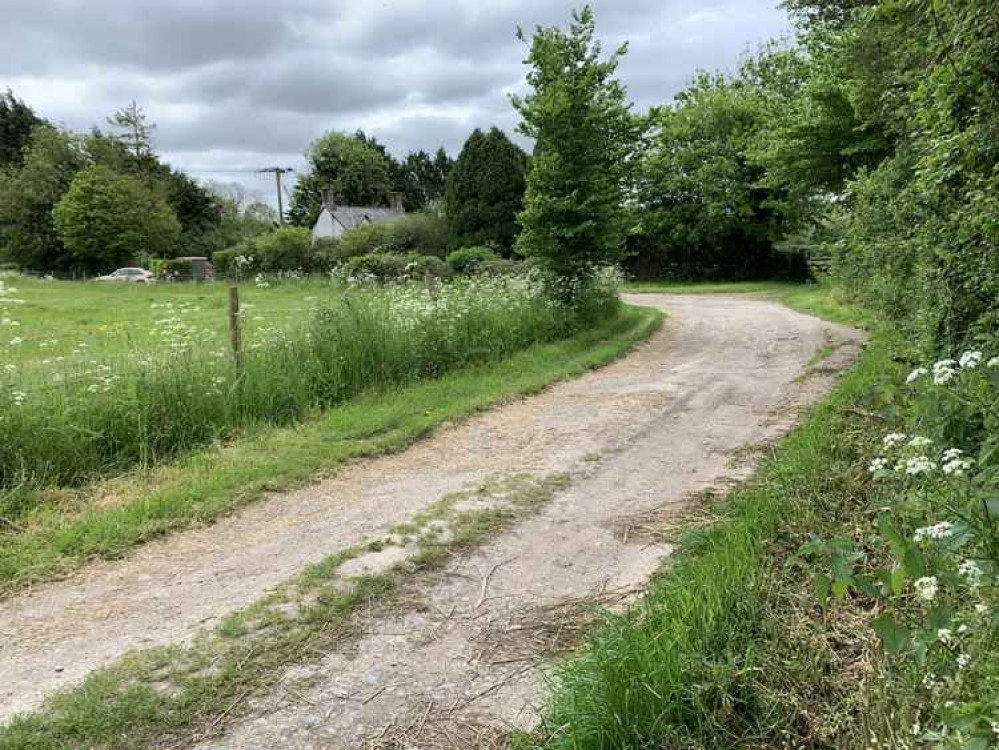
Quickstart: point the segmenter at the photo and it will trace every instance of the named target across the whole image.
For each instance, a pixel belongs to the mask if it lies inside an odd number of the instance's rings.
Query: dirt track
[[[416,611],[378,623],[349,654],[330,654],[323,662],[287,675],[299,687],[256,699],[224,738],[204,747],[278,747],[439,746],[455,739],[469,744],[480,727],[531,723],[543,678],[541,666],[555,646],[511,634],[542,633],[559,617],[571,626],[568,603],[640,587],[670,549],[628,529],[649,513],[670,514],[698,491],[744,477],[751,469],[748,461],[732,461],[745,447],[779,437],[794,421],[797,410],[828,390],[833,371],[852,360],[859,341],[857,332],[790,311],[775,303],[747,297],[638,295],[632,301],[660,306],[671,315],[661,332],[627,358],[601,370],[445,429],[402,453],[350,465],[335,478],[296,492],[274,495],[209,528],[182,533],[146,546],[124,561],[92,565],[73,579],[35,589],[0,606],[0,721],[37,706],[46,695],[134,648],[181,642],[332,552],[376,538],[444,495],[524,472],[539,477],[568,472],[573,481],[537,514],[491,542],[477,554],[452,562]],[[800,378],[817,351],[832,344],[833,354]]]

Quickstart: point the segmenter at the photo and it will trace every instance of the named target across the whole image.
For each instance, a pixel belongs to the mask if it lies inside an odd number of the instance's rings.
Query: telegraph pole
[[[282,184],[281,186],[282,175],[288,172],[293,172],[293,168],[284,168],[275,166],[257,170],[261,173],[274,173],[276,180],[277,197],[279,216],[279,222],[282,226],[284,222],[283,209]]]

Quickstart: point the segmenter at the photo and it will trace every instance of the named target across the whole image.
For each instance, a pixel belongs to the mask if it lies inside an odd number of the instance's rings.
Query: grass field
[[[180,313],[186,324],[198,331],[201,340],[223,346],[227,344],[227,325],[228,285],[221,283],[165,283],[149,285],[90,282],[50,281],[25,277],[8,277],[4,283],[17,291],[0,296],[0,309],[6,308],[4,315],[20,325],[0,327],[0,355],[3,363],[30,365],[62,357],[72,360],[100,359],[136,349],[148,350],[165,347],[161,329],[161,322]],[[285,281],[261,289],[251,282],[239,286],[243,319],[249,337],[260,328],[285,327],[299,320],[321,301],[342,293],[342,287],[323,280]],[[11,346],[10,341],[20,338],[20,344]],[[5,297],[20,302],[3,303]]]

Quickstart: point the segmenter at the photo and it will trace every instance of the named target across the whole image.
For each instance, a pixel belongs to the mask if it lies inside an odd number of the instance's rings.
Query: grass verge
[[[364,621],[391,607],[394,612],[418,604],[411,592],[433,572],[442,568],[454,555],[470,551],[495,534],[538,510],[570,482],[564,474],[538,479],[518,474],[466,493],[445,497],[410,521],[405,530],[369,545],[340,551],[306,570],[302,575],[245,609],[228,616],[213,632],[200,634],[192,645],[164,647],[131,653],[116,664],[93,672],[80,686],[51,697],[40,711],[17,717],[0,731],[0,750],[44,748],[125,748],[191,745],[223,731],[227,721],[239,714],[244,700],[276,687],[288,665],[315,662],[364,631]],[[344,564],[369,552],[378,552],[389,544],[406,547],[408,558],[383,573],[346,576]],[[488,500],[484,507],[457,511],[457,501],[468,503],[477,499]]]
[[[38,509],[20,518],[18,526],[0,531],[0,597],[32,584],[62,576],[93,558],[112,559],[151,539],[176,530],[208,523],[269,491],[288,489],[310,480],[318,473],[335,471],[344,461],[400,450],[446,421],[458,420],[502,401],[537,392],[552,383],[611,362],[658,329],[663,314],[650,308],[625,307],[616,318],[564,341],[533,346],[498,363],[469,368],[400,389],[368,393],[342,406],[316,414],[304,423],[293,428],[259,428],[244,439],[192,455],[169,466],[106,481],[80,491],[54,491],[42,501],[29,503]]]
[[[845,610],[833,616],[820,611],[796,550],[813,532],[832,538],[870,515],[871,479],[865,468],[878,415],[878,385],[891,365],[890,347],[877,335],[852,370],[840,380],[829,399],[813,410],[806,423],[792,431],[760,466],[754,478],[710,510],[720,520],[706,527],[696,525],[681,536],[679,550],[655,579],[642,603],[625,616],[611,617],[575,659],[560,670],[537,733],[515,738],[517,747],[590,749],[595,748],[864,747],[874,722],[888,720],[875,709],[881,699],[874,678],[879,650]],[[836,310],[839,302],[820,286],[761,290],[808,312]],[[841,321],[866,320],[861,313],[839,310]]]

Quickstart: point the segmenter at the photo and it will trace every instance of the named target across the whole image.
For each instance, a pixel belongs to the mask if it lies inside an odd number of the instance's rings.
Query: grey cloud
[[[165,0],[31,0],[6,3],[0,34],[0,88],[10,85],[44,116],[78,129],[103,124],[106,116],[135,97],[157,124],[156,145],[178,166],[206,164],[222,169],[227,159],[268,161],[300,152],[324,130],[366,128],[398,154],[414,148],[458,150],[472,128],[495,124],[512,132],[517,120],[503,91],[523,85],[525,46],[513,36],[518,24],[530,33],[535,25],[564,24],[579,0]],[[599,35],[609,50],[627,38],[632,44],[618,71],[638,110],[667,101],[691,79],[697,69],[733,68],[744,50],[788,30],[787,19],[774,0],[593,0]]]

